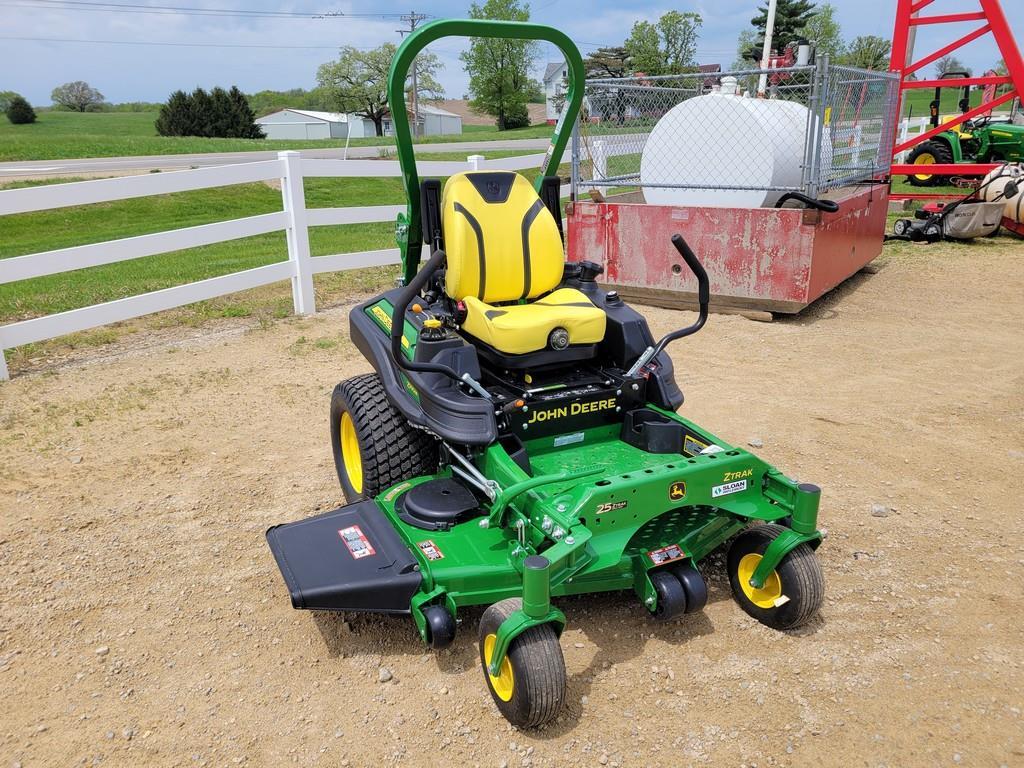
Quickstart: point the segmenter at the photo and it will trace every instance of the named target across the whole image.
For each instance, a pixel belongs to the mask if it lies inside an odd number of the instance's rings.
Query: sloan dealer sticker
[[[748,488],[748,480],[744,479],[712,487],[712,497],[715,498],[744,491]]]

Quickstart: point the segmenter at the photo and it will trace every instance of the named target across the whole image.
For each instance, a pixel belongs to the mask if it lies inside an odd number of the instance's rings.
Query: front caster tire
[[[454,617],[443,607],[439,605],[431,605],[424,608],[422,612],[426,621],[427,631],[427,643],[432,650],[440,650],[449,646],[454,641],[456,633],[456,623]]]
[[[522,605],[520,599],[510,598],[491,605],[483,614],[479,627],[480,656],[485,679],[493,700],[501,713],[509,722],[520,728],[535,728],[554,719],[560,711],[564,702],[567,683],[565,665],[557,634],[551,625],[542,625],[529,628],[513,640],[497,676],[490,675],[488,668],[496,641],[497,628]]]
[[[332,394],[330,412],[332,451],[336,469],[342,489],[349,503],[373,497],[397,483],[420,475],[433,473],[438,467],[438,450],[436,440],[423,431],[413,428],[388,400],[381,382],[375,373],[349,378],[336,386]]]
[[[650,579],[657,596],[657,600],[654,610],[649,612],[656,621],[669,621],[676,618],[687,611],[687,596],[683,584],[670,572],[666,570],[659,570],[650,573]]]
[[[749,528],[738,536],[730,548],[727,561],[729,577],[734,597],[744,611],[765,625],[780,630],[792,629],[807,623],[820,609],[824,595],[824,579],[813,550],[806,544],[801,544],[786,555],[760,588],[753,588],[748,582],[769,544],[786,529],[778,525],[766,524]]]

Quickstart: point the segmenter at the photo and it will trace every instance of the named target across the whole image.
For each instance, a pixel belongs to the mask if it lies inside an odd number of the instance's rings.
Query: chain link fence
[[[885,73],[831,66],[824,59],[816,65],[773,69],[588,80],[584,105],[572,144],[572,185],[575,196],[595,189],[607,194],[641,190],[646,203],[756,207],[771,204],[787,191],[812,195],[882,175],[888,170],[895,127],[896,76]],[[761,90],[766,98],[751,97]]]

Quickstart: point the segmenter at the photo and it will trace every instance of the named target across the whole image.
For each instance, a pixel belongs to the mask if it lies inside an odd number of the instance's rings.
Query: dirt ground
[[[733,443],[764,442],[757,452],[792,475],[824,486],[821,522],[829,533],[820,551],[828,594],[819,620],[785,635],[757,624],[732,603],[720,556],[703,565],[713,593],[706,611],[670,625],[653,624],[630,593],[558,601],[570,621],[562,642],[569,674],[569,702],[559,720],[536,734],[515,731],[496,713],[481,678],[474,639],[479,611],[467,612],[454,647],[436,654],[423,649],[410,621],[370,616],[319,616],[293,610],[263,535],[268,526],[332,508],[342,502],[329,453],[327,409],[335,381],[369,369],[347,338],[346,308],[259,328],[238,324],[128,336],[122,348],[51,362],[0,387],[0,766],[462,765],[471,766],[1024,766],[1024,590],[1024,481],[1024,245],[1001,237],[966,249],[910,248],[881,260],[881,272],[860,275],[795,319],[760,324],[737,316],[713,316],[703,332],[672,347],[687,415]],[[647,309],[656,334],[689,321],[690,315]]]

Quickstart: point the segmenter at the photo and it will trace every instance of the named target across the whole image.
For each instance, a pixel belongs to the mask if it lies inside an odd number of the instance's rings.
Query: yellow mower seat
[[[595,344],[604,338],[606,317],[582,292],[569,288],[554,290],[561,282],[564,260],[562,244],[555,219],[525,177],[510,171],[463,172],[448,178],[442,197],[442,224],[447,260],[444,292],[465,304],[467,315],[461,327],[466,333],[505,354],[525,354],[547,348],[550,334],[558,328],[566,329],[569,345]]]

